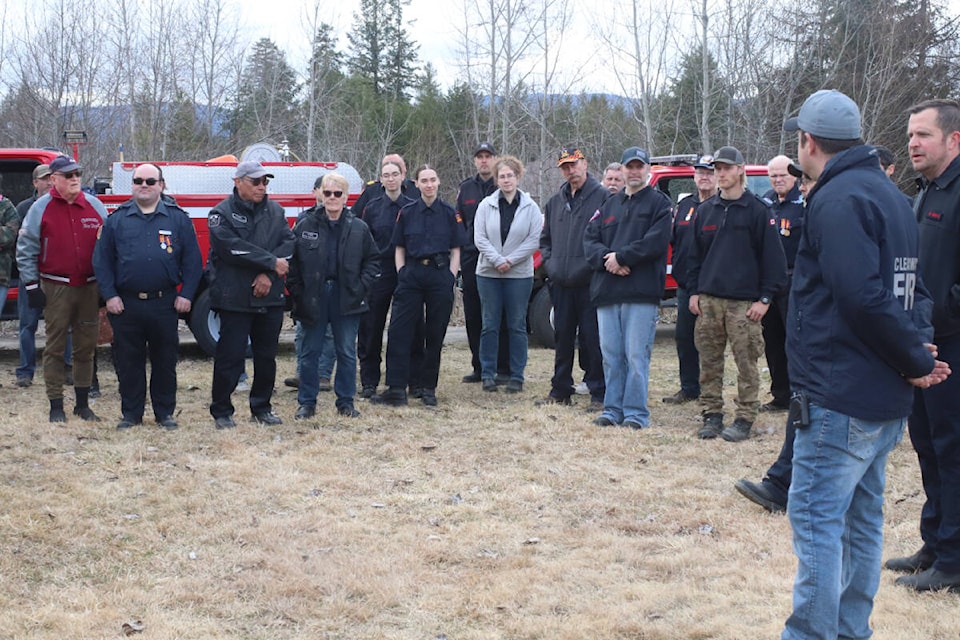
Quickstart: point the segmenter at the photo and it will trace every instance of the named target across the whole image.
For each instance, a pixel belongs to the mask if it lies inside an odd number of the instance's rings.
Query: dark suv
[[[650,184],[670,197],[671,201],[675,203],[688,195],[696,192],[693,165],[699,156],[693,155],[676,155],[651,158]],[[528,323],[532,339],[539,344],[548,348],[554,348],[554,338],[552,318],[552,305],[541,266],[539,252],[535,256],[535,264],[536,268],[534,290],[528,309]],[[749,189],[755,194],[762,195],[771,189],[766,165],[746,165]],[[675,298],[676,284],[671,275],[671,267],[668,263],[664,300]]]

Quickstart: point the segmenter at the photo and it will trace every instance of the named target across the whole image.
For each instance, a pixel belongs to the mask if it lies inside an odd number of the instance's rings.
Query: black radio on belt
[[[791,396],[788,419],[788,423],[796,429],[802,429],[810,426],[809,400],[803,392],[794,392]]]

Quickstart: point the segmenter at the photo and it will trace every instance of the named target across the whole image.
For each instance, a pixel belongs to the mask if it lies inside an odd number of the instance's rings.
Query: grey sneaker
[[[721,435],[723,439],[729,442],[738,442],[749,439],[752,423],[737,417],[732,424],[723,429]]]
[[[703,416],[703,426],[697,431],[697,437],[701,439],[714,439],[724,431],[723,418],[723,413],[710,413]]]

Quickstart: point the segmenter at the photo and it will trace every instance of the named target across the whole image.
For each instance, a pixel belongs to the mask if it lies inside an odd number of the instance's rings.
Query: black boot
[[[75,387],[76,401],[76,405],[73,411],[74,415],[78,416],[85,421],[99,422],[100,418],[89,408],[88,403],[90,387]]]
[[[50,409],[49,420],[51,423],[60,422],[66,422],[66,416],[63,407],[63,399],[61,398],[50,400]]]

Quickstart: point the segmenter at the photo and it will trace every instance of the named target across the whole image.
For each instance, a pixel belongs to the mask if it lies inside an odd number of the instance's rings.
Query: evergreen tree
[[[287,62],[285,54],[268,38],[262,38],[255,43],[242,74],[235,108],[230,121],[229,129],[236,143],[242,145],[260,141],[278,142],[284,138],[296,143],[301,136],[297,128],[300,119],[297,97],[299,90],[295,72]]]
[[[361,0],[360,12],[354,14],[354,23],[358,25],[356,30],[348,34],[350,51],[347,62],[350,72],[365,79],[371,86],[376,95],[385,95],[394,99],[404,99],[416,82],[418,47],[409,37],[403,19],[403,8],[409,5],[409,0]]]

